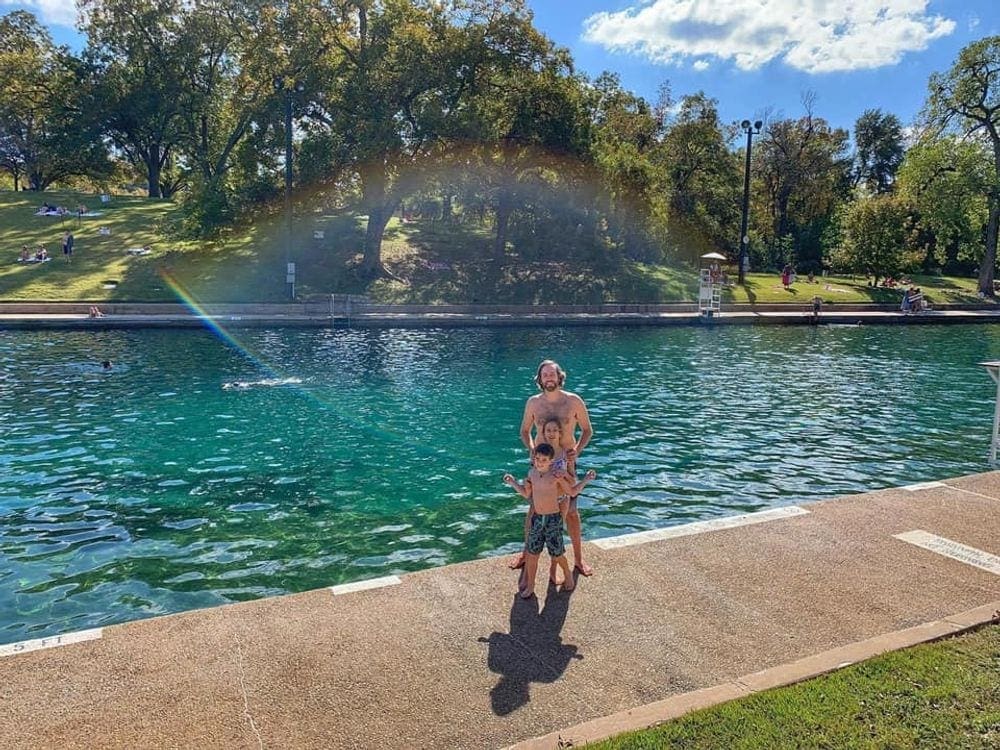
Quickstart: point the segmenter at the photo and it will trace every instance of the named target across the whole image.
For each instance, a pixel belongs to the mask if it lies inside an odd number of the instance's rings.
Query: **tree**
[[[728,144],[733,131],[720,123],[716,101],[699,92],[682,98],[676,119],[667,130],[661,155],[663,166],[667,173],[670,191],[670,233],[673,242],[685,251],[688,260],[695,261],[703,253],[713,251],[726,253],[738,239],[740,220],[741,192],[741,160],[728,149]]]
[[[27,11],[15,11],[0,18],[0,164],[19,182],[23,176],[32,190],[43,190],[56,181],[71,176],[94,176],[107,173],[110,169],[105,145],[86,116],[81,103],[87,95],[87,85],[90,75],[85,65],[64,48],[56,47],[44,27]]]
[[[889,195],[876,195],[866,198],[862,198],[846,206],[841,225],[843,236],[842,246],[834,256],[835,263],[852,272],[861,272],[874,278],[874,285],[882,277],[898,274],[903,262],[909,210],[904,201],[897,197]]]
[[[168,168],[184,135],[181,125],[181,107],[185,97],[181,55],[183,47],[182,41],[183,7],[181,0],[138,0],[124,4],[113,0],[82,0],[88,44],[86,55],[94,61],[98,78],[91,110],[101,113],[101,126],[130,163],[140,169],[146,178],[148,197],[169,197],[183,184],[184,176]]]
[[[854,185],[863,185],[870,194],[882,194],[890,192],[893,187],[896,173],[902,162],[904,154],[903,135],[901,123],[896,116],[877,109],[868,109],[858,118],[855,125]]]
[[[967,140],[947,135],[940,138],[925,137],[908,150],[898,176],[898,193],[913,206],[924,243],[925,267],[941,265],[950,273],[967,273],[976,266],[982,253],[982,240],[988,217],[987,190],[992,181],[991,155],[988,146],[980,140]]]
[[[930,92],[924,113],[929,125],[941,131],[953,131],[968,139],[980,139],[990,147],[992,158],[992,178],[984,191],[988,207],[988,214],[984,246],[978,279],[979,293],[995,298],[994,280],[997,257],[998,230],[1000,230],[1000,36],[990,36],[968,45],[960,53],[956,62],[946,74],[932,74],[929,83]]]
[[[798,263],[807,268],[818,269],[822,250],[820,239],[838,204],[846,197],[849,187],[850,160],[846,155],[848,135],[845,130],[831,127],[825,120],[813,115],[811,97],[806,97],[806,116],[796,120],[786,119],[770,123],[755,150],[754,171],[758,188],[751,193],[757,203],[765,203],[751,214],[769,248],[768,265],[779,265],[794,259],[783,255],[790,249]]]

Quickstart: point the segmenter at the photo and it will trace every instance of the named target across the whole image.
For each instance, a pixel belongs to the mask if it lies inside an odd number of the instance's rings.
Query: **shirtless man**
[[[542,392],[529,398],[526,403],[520,433],[521,439],[531,455],[536,441],[541,442],[543,428],[547,420],[556,418],[562,426],[562,447],[566,452],[569,478],[573,480],[576,475],[576,459],[594,435],[585,402],[576,394],[563,390],[566,374],[558,364],[551,360],[545,360],[538,366],[535,381]],[[566,526],[570,536],[575,562],[574,567],[584,576],[591,576],[594,570],[583,560],[581,523],[576,497],[572,497],[566,517]],[[523,566],[523,552],[510,563],[512,568]],[[576,437],[577,427],[581,428],[579,438]]]

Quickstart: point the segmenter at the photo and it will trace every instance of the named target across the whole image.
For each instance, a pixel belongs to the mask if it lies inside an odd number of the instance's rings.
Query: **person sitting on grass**
[[[22,247],[19,258],[19,261],[24,262],[29,262],[31,259],[31,254],[29,249],[27,245],[22,245]]]
[[[104,313],[96,306],[90,306],[89,311],[89,318],[97,318],[104,317]]]
[[[39,245],[39,247],[35,254],[35,262],[42,262],[48,260],[48,256],[47,249],[43,245]]]
[[[547,443],[541,443],[535,446],[533,453],[534,465],[524,483],[519,483],[509,472],[503,476],[503,481],[532,504],[534,512],[529,529],[525,559],[525,570],[519,588],[520,597],[525,600],[533,596],[539,558],[543,548],[547,548],[554,562],[563,572],[563,591],[571,591],[576,585],[565,555],[564,526],[569,496],[579,493],[597,474],[592,470],[587,472],[583,480],[574,484],[566,478],[557,478],[551,468],[556,451]],[[550,582],[558,586],[558,582],[550,574]]]

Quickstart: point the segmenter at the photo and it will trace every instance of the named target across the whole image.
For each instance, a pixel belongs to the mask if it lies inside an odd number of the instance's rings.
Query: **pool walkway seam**
[[[0,659],[0,733],[5,748],[226,747],[475,749],[509,747],[554,749],[661,722],[688,711],[814,676],[893,649],[951,635],[994,620],[1000,607],[1000,575],[988,565],[1000,554],[1000,526],[996,519],[1000,472],[991,472],[789,506],[780,515],[746,514],[738,524],[698,522],[670,536],[605,549],[593,542],[585,546],[596,575],[579,579],[572,595],[539,584],[537,599],[519,600],[506,558],[488,558],[351,584],[114,625],[50,639],[59,648],[23,649]]]

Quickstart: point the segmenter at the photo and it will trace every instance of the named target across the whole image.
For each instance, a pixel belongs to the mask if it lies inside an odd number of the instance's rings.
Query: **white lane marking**
[[[945,485],[950,489],[960,492],[968,494],[981,498],[993,501],[1000,499],[994,496],[986,495],[982,493],[977,492],[963,488],[950,485]]]
[[[898,488],[900,489],[912,492],[928,489],[946,487],[945,483],[938,481],[932,481],[928,482],[920,483],[905,486]]]
[[[612,549],[679,537],[777,520],[806,514],[810,512],[798,506],[787,506],[763,511],[690,523],[683,525],[627,534],[615,537],[594,540],[592,543],[602,549]]]
[[[0,657],[15,655],[44,649],[57,647],[85,641],[101,639],[103,628],[91,629],[37,639],[29,640],[13,643],[0,645]]]
[[[376,578],[365,580],[329,587],[330,591],[335,595],[340,595],[360,591],[378,588],[392,585],[401,584],[401,579],[397,576],[386,576],[384,577]]]
[[[920,530],[915,530],[895,535],[898,539],[942,555],[979,568],[1000,576],[1000,557],[984,551]]]

